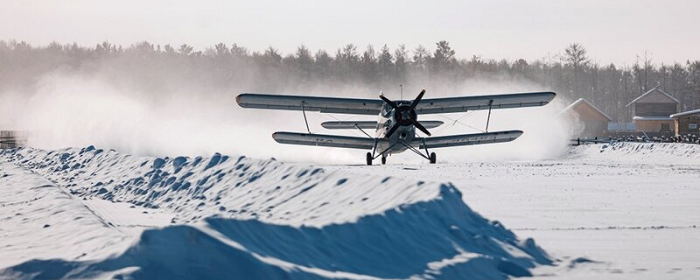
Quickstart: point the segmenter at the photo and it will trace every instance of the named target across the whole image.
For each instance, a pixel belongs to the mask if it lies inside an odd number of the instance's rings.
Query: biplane
[[[384,165],[388,156],[409,150],[428,160],[433,164],[437,161],[436,154],[430,150],[439,148],[507,142],[513,141],[524,133],[520,130],[510,130],[489,132],[488,128],[492,110],[541,106],[548,104],[557,95],[553,92],[535,92],[422,99],[426,91],[422,90],[414,100],[399,100],[393,101],[380,93],[379,99],[369,99],[249,93],[242,93],[235,98],[238,105],[245,108],[276,110],[291,110],[302,111],[308,133],[290,132],[274,132],[271,137],[278,143],[368,150],[366,157],[366,165],[372,165],[372,161],[380,157]],[[479,133],[431,137],[430,129],[443,125],[443,121],[418,121],[418,115],[459,113],[476,110],[488,110],[485,132]],[[331,121],[321,123],[322,127],[330,130],[343,129],[356,129],[364,133],[367,137],[332,135],[311,133],[305,112],[317,112],[335,114],[378,115],[378,121]],[[375,137],[370,136],[365,129],[375,129]],[[419,135],[416,130],[423,132],[423,136]]]

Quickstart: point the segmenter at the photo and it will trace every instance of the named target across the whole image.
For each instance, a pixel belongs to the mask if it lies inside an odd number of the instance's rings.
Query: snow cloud
[[[234,102],[237,93],[256,90],[245,87],[245,83],[235,88],[224,88],[208,85],[190,84],[186,81],[164,79],[147,84],[127,82],[104,64],[100,70],[89,74],[72,71],[56,71],[41,77],[30,92],[11,91],[0,94],[1,117],[14,127],[31,132],[29,146],[50,149],[91,145],[141,155],[209,155],[215,152],[265,158],[271,157],[291,161],[345,164],[363,162],[365,151],[312,147],[303,147],[277,144],[270,136],[273,131],[306,131],[301,112],[270,111],[242,109]],[[545,107],[493,111],[489,131],[517,129],[526,131],[521,138],[510,143],[440,149],[435,151],[441,161],[459,162],[476,160],[533,159],[558,157],[567,145],[569,125],[557,115],[564,106],[562,100],[557,99]],[[491,79],[471,79],[462,83],[443,83],[420,80],[405,86],[404,98],[411,99],[426,84],[427,97],[485,94],[545,90],[533,84],[515,79],[502,79],[496,83]],[[481,132],[485,127],[487,112],[481,111],[463,114],[431,115],[418,116],[422,120],[441,120],[446,124],[432,130],[436,135],[445,135]],[[357,97],[371,97],[378,94],[380,89],[356,84],[319,84],[281,91],[278,93]],[[310,113],[309,118],[312,133],[339,133],[336,131],[323,131],[319,123],[328,120],[376,120],[375,117]],[[390,157],[390,162],[421,163],[422,159],[407,152]],[[397,85],[395,89],[383,89],[391,99],[399,99],[399,90]],[[339,134],[362,136],[359,131],[346,131]],[[152,87],[153,83],[169,85],[166,87]]]

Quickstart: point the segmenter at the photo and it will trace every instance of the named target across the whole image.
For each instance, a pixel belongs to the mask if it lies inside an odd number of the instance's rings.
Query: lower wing
[[[503,131],[472,134],[453,135],[449,136],[433,137],[421,139],[417,139],[413,141],[414,146],[418,146],[423,150],[426,145],[429,149],[436,148],[449,147],[456,146],[475,145],[508,142],[513,141],[523,134],[523,132],[518,130],[511,130],[509,131]]]
[[[319,146],[343,148],[360,149],[368,150],[373,149],[376,141],[386,141],[384,140],[366,137],[339,136],[335,135],[311,134],[288,132],[276,132],[271,135],[275,141],[282,144]]]

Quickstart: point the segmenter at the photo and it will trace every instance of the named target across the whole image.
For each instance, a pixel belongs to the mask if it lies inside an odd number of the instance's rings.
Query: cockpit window
[[[383,123],[383,126],[388,129],[389,128],[393,126],[392,120],[390,119],[387,120],[387,121]]]
[[[392,110],[392,107],[390,105],[386,104],[383,107],[381,112],[382,116],[386,117],[390,117],[390,114]]]

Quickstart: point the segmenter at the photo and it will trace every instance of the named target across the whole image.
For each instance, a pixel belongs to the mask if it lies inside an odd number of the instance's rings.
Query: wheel
[[[372,164],[372,159],[373,161],[372,154],[368,152],[366,155],[366,164],[369,166],[373,165]]]
[[[387,163],[386,162],[387,157],[383,155],[381,158],[381,162],[383,165]]]
[[[436,162],[436,155],[433,151],[430,155],[430,162],[431,164],[435,164]]]

